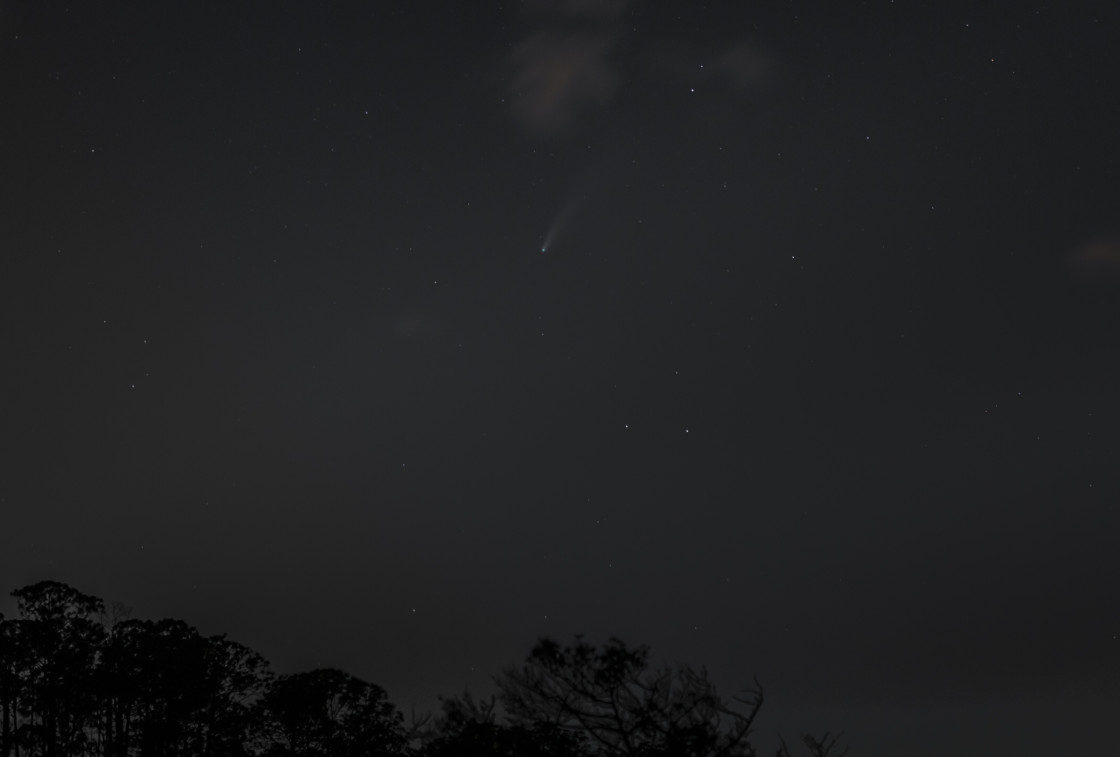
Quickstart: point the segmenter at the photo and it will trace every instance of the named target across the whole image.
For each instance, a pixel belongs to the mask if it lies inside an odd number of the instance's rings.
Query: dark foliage
[[[382,688],[332,668],[275,676],[262,656],[222,635],[204,636],[183,621],[123,619],[119,606],[107,618],[104,602],[59,582],[45,581],[14,591],[19,617],[0,621],[0,757],[756,757],[748,738],[763,699],[758,685],[729,704],[719,696],[702,668],[650,666],[647,647],[630,648],[615,638],[598,649],[578,638],[572,647],[541,639],[524,663],[496,677],[497,697],[479,701],[468,695],[443,700],[441,715],[408,729]],[[811,757],[842,757],[848,751],[827,735],[802,737]],[[790,755],[783,742],[777,757]]]
[[[406,743],[401,716],[389,702],[383,689],[336,669],[319,669],[277,678],[258,704],[259,753],[267,755],[297,755],[309,757],[361,757],[402,753]]]
[[[461,697],[442,700],[442,716],[425,735],[423,753],[427,757],[580,757],[587,754],[586,741],[582,734],[565,730],[545,723],[538,723],[531,726],[502,724],[496,722],[496,702],[494,697],[479,703],[467,692]]]
[[[594,752],[601,755],[706,757],[754,755],[748,737],[763,700],[761,687],[749,691],[732,706],[720,697],[702,669],[698,672],[686,666],[650,668],[648,647],[629,648],[616,638],[597,649],[578,638],[573,646],[563,647],[548,638],[539,642],[523,665],[508,670],[497,678],[501,701],[514,723],[534,726],[547,725],[586,734]]]

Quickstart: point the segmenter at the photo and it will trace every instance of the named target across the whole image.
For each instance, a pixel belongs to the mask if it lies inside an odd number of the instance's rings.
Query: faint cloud
[[[718,59],[716,68],[727,76],[735,84],[741,87],[755,89],[762,87],[768,82],[772,72],[773,64],[769,56],[756,46],[749,43],[743,42],[729,49]]]
[[[618,16],[625,8],[629,4],[629,0],[533,0],[530,5],[534,10],[584,18],[612,18]]]
[[[534,131],[544,135],[552,135],[567,131],[588,109],[608,103],[619,87],[621,76],[609,59],[613,39],[607,34],[538,32],[522,42],[513,53],[512,60],[517,72],[513,80],[514,112],[520,121]]]
[[[431,314],[415,311],[399,314],[393,321],[393,332],[397,338],[407,340],[428,339],[437,338],[443,334],[443,324],[437,317]]]
[[[777,67],[775,59],[760,46],[750,41],[739,41],[719,51],[714,51],[702,46],[663,38],[645,51],[646,68],[652,76],[674,88],[692,88],[702,85],[710,90],[713,85],[732,90],[736,94],[750,94],[761,91],[771,85],[776,76]]]
[[[536,29],[516,46],[509,59],[513,72],[509,95],[514,115],[521,124],[539,136],[554,137],[568,132],[588,113],[609,103],[621,85],[622,77],[618,64],[612,57],[620,30],[615,20],[629,4],[629,0],[530,0],[527,6]]]
[[[1098,237],[1087,242],[1072,252],[1067,261],[1072,274],[1075,278],[1087,282],[1120,283],[1120,236]]]
[[[740,41],[719,52],[667,35],[633,37],[622,15],[634,4],[628,0],[531,0],[526,4],[531,30],[516,46],[505,63],[512,71],[506,91],[515,119],[537,137],[554,138],[571,134],[588,115],[611,104],[626,80],[653,82],[680,92],[693,91],[702,84],[711,83],[739,94],[758,92],[772,82],[775,68],[774,59],[753,42]],[[627,45],[620,44],[626,34]]]

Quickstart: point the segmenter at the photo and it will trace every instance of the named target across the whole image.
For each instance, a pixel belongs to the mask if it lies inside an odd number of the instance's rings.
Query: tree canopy
[[[57,581],[43,581],[14,591],[18,618],[0,620],[0,757],[756,757],[749,739],[764,696],[758,683],[730,702],[721,698],[704,671],[684,665],[653,667],[648,647],[630,647],[616,638],[597,648],[578,637],[572,646],[541,638],[523,663],[495,676],[496,695],[479,701],[469,694],[443,699],[441,714],[407,725],[382,688],[333,667],[278,675],[258,653],[222,635],[206,636],[180,619],[141,620],[106,614],[104,602]],[[821,740],[807,735],[803,740],[812,757],[840,757],[846,752],[827,734]],[[790,754],[783,743],[777,757]]]

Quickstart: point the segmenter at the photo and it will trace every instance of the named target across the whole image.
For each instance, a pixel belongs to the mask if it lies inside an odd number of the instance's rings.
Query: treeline
[[[763,700],[759,686],[730,704],[719,697],[705,675],[686,666],[651,669],[647,647],[630,648],[616,639],[597,649],[578,638],[570,647],[541,639],[523,663],[496,676],[497,695],[482,702],[467,695],[442,700],[442,712],[407,724],[381,687],[332,668],[277,676],[258,653],[221,635],[205,636],[180,620],[147,621],[107,614],[104,602],[59,582],[45,581],[13,591],[19,617],[0,620],[0,757],[380,757],[597,757],[601,756],[682,757],[756,757],[748,738]],[[814,757],[838,757],[847,752],[827,737],[802,739]],[[777,757],[789,755],[783,743]]]

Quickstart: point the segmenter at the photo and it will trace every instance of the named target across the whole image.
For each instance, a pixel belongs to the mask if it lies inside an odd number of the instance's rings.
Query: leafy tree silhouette
[[[146,621],[127,620],[116,625],[99,670],[103,705],[103,730],[107,756],[128,755],[135,747],[145,754],[193,754],[236,755],[245,752],[242,746],[252,715],[250,704],[262,695],[271,677],[264,659],[251,650],[222,636],[205,637],[181,620]]]
[[[461,696],[441,700],[442,715],[423,739],[423,747],[420,752],[424,757],[581,757],[586,754],[586,739],[582,733],[571,732],[543,722],[530,727],[519,725],[501,725],[496,722],[496,701],[494,697],[477,702],[468,691]]]
[[[44,581],[13,591],[20,617],[0,620],[0,757],[600,757],[758,757],[748,738],[764,698],[758,683],[730,704],[720,697],[704,672],[684,665],[650,667],[648,646],[630,648],[616,638],[597,648],[577,637],[572,646],[541,638],[522,665],[509,668],[495,678],[498,694],[480,702],[468,695],[442,700],[442,716],[405,731],[402,718],[381,688],[334,668],[274,676],[262,656],[222,635],[205,637],[184,621],[105,618],[104,602],[60,582]],[[811,757],[843,757],[848,751],[827,735],[802,737]],[[784,741],[776,757],[790,757]]]
[[[16,731],[18,727],[21,698],[24,692],[23,674],[27,667],[26,663],[27,655],[21,629],[21,625],[18,621],[5,619],[0,614],[0,756],[5,757],[13,753],[16,747]]]
[[[318,669],[312,671],[281,676],[275,680],[258,705],[258,741],[263,755],[291,755],[301,757],[368,757],[405,754],[407,738],[403,726],[403,718],[388,700],[384,690],[337,669]]]
[[[43,581],[12,592],[21,618],[5,622],[3,637],[4,692],[0,697],[4,700],[3,746],[5,756],[20,748],[49,756],[83,754],[89,745],[89,732],[97,710],[94,680],[95,662],[106,635],[100,620],[104,610],[102,601],[59,582]],[[12,729],[12,720],[19,724]]]
[[[252,702],[261,696],[271,677],[264,659],[251,650],[222,636],[204,637],[183,621],[125,621],[106,627],[103,601],[58,582],[44,581],[13,592],[21,618],[0,621],[0,753],[1,757],[92,755],[123,757],[130,755],[244,755]]]

